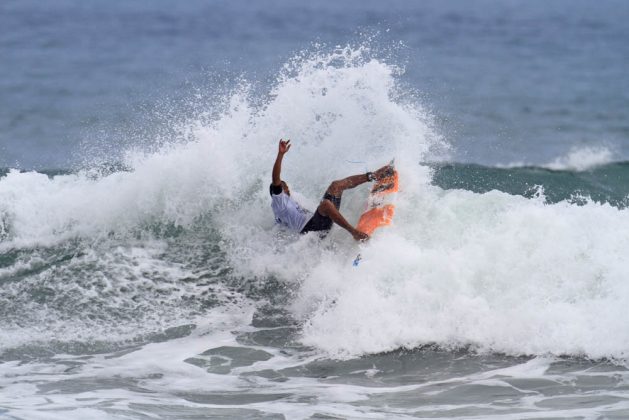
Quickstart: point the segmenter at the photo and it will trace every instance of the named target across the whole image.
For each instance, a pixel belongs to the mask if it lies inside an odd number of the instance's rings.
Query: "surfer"
[[[303,208],[291,197],[288,185],[281,178],[281,165],[284,156],[291,147],[290,140],[280,140],[277,157],[273,167],[272,176],[272,183],[269,188],[272,199],[272,207],[276,222],[293,231],[303,233],[318,231],[328,233],[334,222],[346,230],[357,240],[365,240],[369,238],[367,234],[358,230],[349,223],[340,212],[341,197],[344,190],[353,188],[366,182],[373,181],[385,176],[389,166],[381,168],[375,172],[367,172],[366,174],[356,175],[332,182],[326,191],[314,215],[309,211]]]

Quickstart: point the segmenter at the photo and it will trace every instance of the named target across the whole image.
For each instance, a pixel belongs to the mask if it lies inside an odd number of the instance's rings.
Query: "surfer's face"
[[[285,193],[290,196],[290,191],[288,185],[283,181],[281,181],[282,188],[284,192]]]

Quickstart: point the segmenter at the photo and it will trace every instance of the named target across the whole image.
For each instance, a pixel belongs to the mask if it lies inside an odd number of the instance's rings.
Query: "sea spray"
[[[192,116],[181,137],[155,150],[129,149],[121,162],[107,168],[50,174],[12,170],[0,178],[0,213],[3,227],[2,262],[3,344],[7,346],[49,342],[53,338],[76,342],[123,342],[172,326],[187,325],[207,308],[235,305],[242,301],[264,299],[255,293],[242,297],[243,283],[265,283],[274,277],[294,291],[327,256],[356,246],[336,228],[324,243],[311,235],[301,237],[288,235],[274,226],[268,195],[270,172],[279,137],[291,138],[294,144],[282,172],[300,202],[313,210],[330,181],[378,167],[396,155],[410,183],[426,184],[430,171],[416,164],[439,138],[429,127],[429,117],[418,104],[396,100],[400,69],[371,56],[368,48],[344,48],[306,53],[281,72],[267,97],[257,98],[246,83],[241,83],[215,106],[222,111],[210,111],[202,117]],[[363,201],[360,188],[345,195],[343,211],[350,220],[356,217]],[[365,162],[362,168],[346,164],[349,158]]]

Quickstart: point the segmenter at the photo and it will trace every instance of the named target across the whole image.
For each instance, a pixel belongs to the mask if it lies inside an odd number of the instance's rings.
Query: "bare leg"
[[[332,202],[327,199],[321,200],[321,202],[317,210],[321,215],[329,217],[332,221],[348,231],[354,238],[356,240],[363,240],[368,239],[368,235],[355,229],[342,215],[336,208]]]
[[[342,215],[330,200],[324,199],[321,202],[317,210],[322,216],[327,216],[335,223],[347,230],[353,236],[355,240],[365,240],[369,238],[368,235],[355,229]],[[369,181],[367,174],[355,175],[339,180],[333,181],[325,192],[335,197],[341,197],[344,190],[350,189]],[[377,180],[386,175],[390,167],[387,165],[377,170],[374,174]]]
[[[336,197],[341,197],[343,191],[347,189],[351,189],[357,186],[369,181],[367,174],[363,174],[359,175],[355,175],[339,180],[333,181],[325,192]],[[389,165],[385,165],[384,167],[380,168],[374,172],[375,179],[379,179],[387,175],[390,168]]]
[[[328,188],[326,192],[331,195],[337,197],[341,197],[344,190],[353,188],[364,183],[369,181],[366,173],[361,175],[356,175],[352,176],[339,180],[333,181]]]

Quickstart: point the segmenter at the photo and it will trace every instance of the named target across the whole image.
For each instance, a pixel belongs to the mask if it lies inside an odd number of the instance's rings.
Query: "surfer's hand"
[[[283,141],[285,140],[281,139],[280,138],[279,147],[279,153],[281,154],[285,154],[290,148],[290,140]]]
[[[391,166],[389,165],[385,165],[377,170],[373,173],[376,180],[380,180],[387,177],[387,176],[391,175]]]
[[[369,235],[366,234],[366,233],[356,230],[352,233],[352,235],[356,241],[365,241],[369,239]]]

